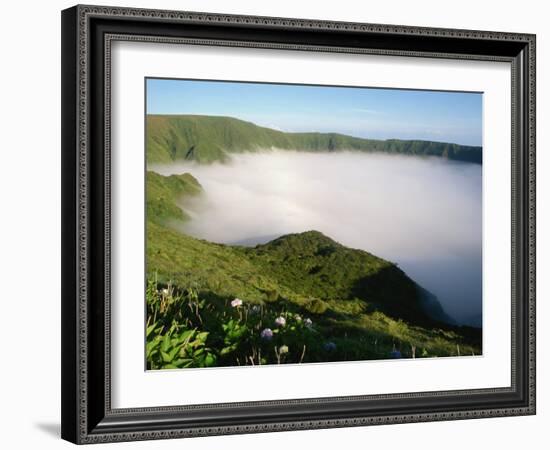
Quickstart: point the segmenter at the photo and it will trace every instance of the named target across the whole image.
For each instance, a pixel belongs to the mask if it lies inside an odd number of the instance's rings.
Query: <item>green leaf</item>
[[[223,350],[220,351],[220,355],[223,355],[222,356],[232,352],[236,350],[237,346],[237,344],[232,344],[234,345],[227,346],[221,349]]]
[[[186,330],[180,335],[178,339],[177,338],[178,343],[184,343],[184,346],[190,340],[195,332],[195,330]]]
[[[171,345],[170,338],[170,334],[168,333],[166,333],[163,338],[163,340],[161,346],[161,350],[165,352],[169,349]]]
[[[161,340],[161,338],[160,336],[156,336],[153,340],[146,343],[146,354],[151,354],[158,346]]]
[[[168,354],[170,358],[170,361],[173,361],[176,356],[177,356],[180,349],[179,347],[176,347],[172,349]]]
[[[229,330],[233,329],[235,325],[234,321],[232,319],[227,322],[227,323],[222,325],[222,329],[227,332]]]
[[[197,340],[202,342],[206,342],[206,340],[209,334],[209,332],[202,332],[198,334],[196,338]]]
[[[149,337],[150,335],[154,330],[157,325],[156,321],[155,323],[154,323],[148,327],[147,326],[146,333],[146,337]]]
[[[171,362],[173,358],[171,358],[169,354],[161,350],[161,356],[164,362],[169,363]]]
[[[204,343],[198,340],[193,340],[195,341],[189,342],[187,346],[193,348],[193,349],[204,345]]]
[[[215,355],[211,353],[209,353],[205,356],[204,364],[208,367],[214,366],[216,363],[216,359],[217,359]]]
[[[181,358],[174,360],[171,364],[179,368],[186,366],[193,362],[193,360],[189,358]]]

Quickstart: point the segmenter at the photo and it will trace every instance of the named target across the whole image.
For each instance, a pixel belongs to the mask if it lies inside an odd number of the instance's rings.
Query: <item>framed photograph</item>
[[[75,5],[62,12],[62,435],[76,444],[535,414],[535,35],[522,34]]]

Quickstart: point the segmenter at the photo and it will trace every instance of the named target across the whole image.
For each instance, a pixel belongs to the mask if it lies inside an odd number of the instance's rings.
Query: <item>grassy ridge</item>
[[[147,212],[147,220],[157,223],[165,223],[169,220],[184,220],[188,219],[188,215],[178,206],[178,200],[185,195],[196,195],[202,192],[202,188],[198,181],[189,173],[178,175],[173,175],[166,177],[151,171],[146,172],[146,182],[147,196],[146,200]]]
[[[147,162],[152,163],[168,163],[178,160],[186,159],[206,163],[227,160],[232,152],[250,152],[272,148],[319,152],[327,152],[344,150],[444,157],[453,160],[463,161],[482,164],[482,147],[466,146],[449,143],[415,140],[381,140],[365,139],[334,133],[289,133],[258,126],[252,123],[229,117],[189,115],[147,115]]]
[[[147,178],[147,271],[149,282],[147,293],[147,358],[149,368],[166,368],[353,360],[398,357],[445,356],[461,354],[481,354],[481,330],[451,326],[438,321],[423,306],[424,290],[393,264],[367,252],[348,248],[316,231],[287,235],[253,248],[218,244],[190,237],[178,231],[178,224],[188,219],[179,206],[182,197],[201,194],[202,187],[190,174],[166,177],[148,171]],[[275,334],[268,339],[261,334],[267,327]],[[243,303],[237,308],[230,303],[237,298]],[[274,325],[282,317],[285,326]]]
[[[314,231],[285,236],[267,244],[250,248],[217,244],[191,237],[151,222],[148,226],[147,268],[150,275],[154,274],[159,282],[181,286],[193,285],[199,286],[204,296],[214,293],[214,297],[236,297],[260,304],[276,302],[280,300],[291,303],[311,313],[321,314],[329,310],[337,310],[343,305],[363,311],[381,311],[389,316],[420,324],[433,324],[434,322],[422,306],[421,294],[417,285],[392,263],[360,250],[349,249]],[[294,253],[297,245],[303,249],[303,253]]]

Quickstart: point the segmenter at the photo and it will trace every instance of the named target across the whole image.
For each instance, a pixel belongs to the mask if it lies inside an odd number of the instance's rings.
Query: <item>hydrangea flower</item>
[[[275,324],[279,327],[284,327],[286,324],[286,319],[284,317],[280,316],[275,319]]]
[[[336,350],[336,344],[333,342],[327,342],[324,344],[324,348],[327,352],[331,352]]]
[[[286,354],[290,351],[289,350],[288,346],[284,345],[283,345],[279,347],[279,354],[281,355]]]
[[[312,326],[312,320],[310,318],[306,318],[304,321],[304,325],[308,328],[311,328]]]
[[[269,328],[265,328],[265,329],[261,331],[260,335],[261,339],[268,341],[271,341],[273,337],[273,331]]]
[[[393,359],[398,359],[402,358],[402,355],[400,351],[396,349],[396,347],[394,343],[392,351],[389,354],[390,358]]]
[[[231,306],[235,308],[235,307],[239,307],[242,306],[243,302],[241,299],[237,298],[235,298],[235,299],[231,301]]]
[[[400,351],[395,349],[394,350],[390,352],[390,357],[393,359],[401,359],[402,357],[402,355]]]

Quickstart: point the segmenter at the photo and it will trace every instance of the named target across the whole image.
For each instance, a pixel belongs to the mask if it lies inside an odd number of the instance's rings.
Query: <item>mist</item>
[[[260,153],[233,154],[230,162],[201,165],[194,163],[182,163],[148,167],[164,175],[188,172],[195,176],[204,188],[204,194],[186,201],[182,206],[192,218],[181,230],[195,237],[221,243],[247,245],[263,243],[285,234],[316,230],[349,247],[362,249],[395,263],[414,280],[437,296],[446,312],[459,323],[480,326],[482,306],[482,166],[474,164],[450,161],[443,158],[374,154],[363,154],[355,152],[315,153],[284,151],[269,151]]]

